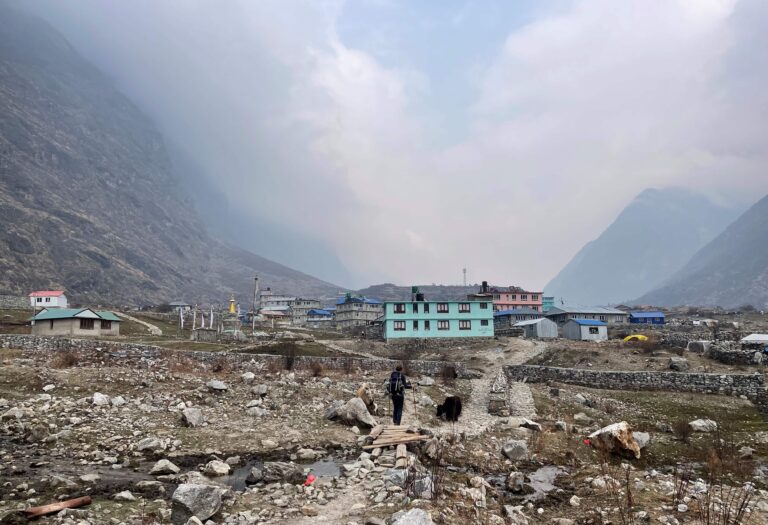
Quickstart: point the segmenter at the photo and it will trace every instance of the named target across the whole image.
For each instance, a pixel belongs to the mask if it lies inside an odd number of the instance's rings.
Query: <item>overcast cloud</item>
[[[700,188],[722,201],[755,201],[768,191],[767,92],[768,5],[758,0],[640,0],[633,2],[598,0],[535,2],[448,2],[432,7],[415,7],[412,2],[227,1],[76,0],[24,4],[47,18],[154,118],[169,140],[183,149],[238,211],[314,240],[338,257],[348,274],[324,269],[321,276],[355,287],[386,280],[401,283],[459,282],[465,265],[470,279],[541,288],[585,242],[594,239],[635,195],[647,187],[682,186]],[[279,260],[312,274],[312,243],[303,254],[300,242]],[[272,252],[265,246],[245,246],[268,257]]]

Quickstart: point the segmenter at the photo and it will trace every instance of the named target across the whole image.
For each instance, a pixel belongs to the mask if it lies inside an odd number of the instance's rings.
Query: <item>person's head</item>
[[[402,372],[403,368],[402,365],[397,365],[395,369],[398,372]]]

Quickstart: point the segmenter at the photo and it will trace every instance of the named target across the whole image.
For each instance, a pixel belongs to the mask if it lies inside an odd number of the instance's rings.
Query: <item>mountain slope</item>
[[[4,227],[0,235],[0,293],[24,294],[36,288],[65,287],[74,301],[145,304],[176,299],[225,301],[229,293],[252,294],[253,275],[258,273],[264,284],[285,292],[318,297],[333,297],[338,287],[211,239],[185,192],[175,182],[162,138],[151,122],[97,70],[81,58],[57,32],[39,19],[17,13],[0,2],[0,115],[0,217]]]
[[[688,263],[662,286],[633,302],[666,306],[680,305],[717,306],[732,308],[750,304],[761,309],[768,307],[768,195],[748,210],[711,242],[694,255]]]
[[[683,266],[694,253],[721,232],[736,216],[736,211],[717,206],[705,197],[683,189],[646,189],[628,205],[617,218],[597,239],[586,244],[555,278],[545,288],[545,293],[572,302],[587,304],[608,304],[619,303],[647,292],[657,286]]]

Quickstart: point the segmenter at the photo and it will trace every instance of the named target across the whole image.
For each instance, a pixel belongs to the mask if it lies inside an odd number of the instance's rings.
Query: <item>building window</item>
[[[48,303],[50,302],[50,298],[48,296],[46,299],[45,297],[45,302]]]
[[[418,331],[418,324],[419,324],[418,320],[414,320],[412,323],[413,329],[414,331]]]
[[[102,320],[101,323],[101,330],[111,330],[112,327],[111,322],[110,320]]]
[[[424,307],[423,309],[424,313],[429,313],[430,309],[429,307],[429,303],[424,303]]]
[[[487,326],[489,325],[489,321],[487,320],[481,320],[481,326]]]
[[[53,330],[54,326],[54,321],[52,318],[49,322],[49,329],[52,330]]]
[[[513,301],[516,301],[517,299],[517,298],[516,294],[512,294],[514,295],[511,295],[511,299],[509,300]]]
[[[600,315],[599,318],[601,321],[605,321],[606,320],[606,316],[604,315]]]
[[[397,331],[405,331],[405,327],[406,327],[405,321],[394,321],[394,330]]]
[[[598,327],[589,327],[589,332],[591,335],[595,335],[599,334],[599,330]]]
[[[439,320],[438,323],[438,330],[449,330],[450,328],[450,321],[446,320]]]
[[[424,323],[424,329],[425,331],[429,331],[430,329],[430,322],[429,320],[425,320]]]
[[[469,303],[460,303],[459,306],[459,312],[462,313],[468,313],[471,311],[471,307]]]
[[[480,303],[480,309],[484,309],[482,310],[488,309],[488,303],[484,302]]]
[[[469,320],[460,320],[459,323],[459,330],[470,330],[471,328],[471,321]]]
[[[440,313],[448,313],[449,311],[449,307],[448,303],[438,303],[437,308],[437,312]]]
[[[412,313],[417,314],[418,314],[418,305],[417,303],[413,303],[412,306]]]
[[[499,301],[501,297],[500,296],[499,294],[494,294],[493,296],[493,300]]]
[[[94,320],[92,319],[80,319],[80,329],[83,330],[90,330],[94,329]]]
[[[36,297],[36,302],[38,302],[38,303],[42,302],[42,298],[38,297],[37,299]]]
[[[394,305],[394,313],[399,314],[404,314],[406,310],[405,309],[405,304],[403,303],[397,303],[395,304]]]
[[[526,295],[521,295],[521,301],[526,301],[528,300],[528,296]]]

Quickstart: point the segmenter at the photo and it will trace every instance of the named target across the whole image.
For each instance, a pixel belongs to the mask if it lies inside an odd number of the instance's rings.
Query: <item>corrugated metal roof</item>
[[[110,311],[98,311],[96,312],[102,319],[106,320],[119,322],[122,320],[116,315]]]
[[[74,309],[70,308],[64,309],[51,309],[47,309],[34,316],[31,320],[39,321],[61,319],[69,319],[78,317],[78,315],[84,312],[91,312],[98,316],[100,319],[118,322],[122,320],[112,312],[106,311],[95,311],[89,308],[80,308]]]
[[[65,291],[59,290],[57,291],[35,291],[30,293],[28,297],[58,297],[64,295]]]
[[[494,316],[522,315],[543,315],[543,313],[530,308],[524,307],[524,308],[505,310],[494,312]]]
[[[664,313],[660,311],[639,311],[635,312],[630,312],[630,316],[637,318],[652,318],[665,317]]]
[[[609,307],[595,306],[565,305],[560,305],[552,307],[547,314],[549,316],[565,313],[574,314],[590,314],[603,315],[607,314],[614,315],[628,315],[624,311]]]
[[[608,326],[605,322],[597,320],[577,319],[572,319],[568,321],[570,322],[574,322],[580,325],[581,326]]]
[[[742,339],[741,338],[741,342],[746,343],[768,343],[768,334],[752,334]]]
[[[539,319],[535,319],[520,321],[514,324],[515,327],[526,326],[540,323],[543,321],[548,320],[545,318],[541,318]]]
[[[306,313],[309,315],[330,316],[334,315],[329,311],[325,309],[311,309]]]

